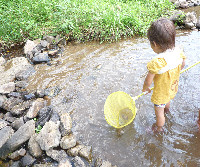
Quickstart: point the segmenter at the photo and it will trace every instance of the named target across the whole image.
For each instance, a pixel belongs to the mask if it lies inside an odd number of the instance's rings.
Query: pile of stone
[[[182,9],[195,6],[200,6],[200,0],[169,0],[173,3],[174,3],[176,8],[184,8]]]
[[[0,70],[1,74],[0,85],[0,163],[6,163],[12,167],[28,166],[41,167],[47,166],[72,167],[72,165],[76,167],[84,167],[89,166],[93,161],[94,167],[113,167],[110,162],[99,159],[93,160],[92,151],[91,146],[84,145],[79,141],[77,140],[72,131],[72,120],[67,111],[56,111],[48,102],[48,91],[42,90],[35,90],[35,92],[28,92],[26,88],[28,84],[28,79],[35,71],[33,63],[49,62],[44,59],[50,55],[56,55],[60,54],[61,47],[51,50],[50,46],[54,39],[49,43],[49,39],[43,40],[36,44],[35,41],[27,41],[25,48],[26,57],[17,57],[7,61],[4,58],[0,57]],[[46,159],[44,163],[41,159]]]
[[[197,17],[197,16],[195,12],[189,12],[185,14],[183,11],[179,10],[180,11],[174,11],[174,12],[170,18],[170,20],[172,20],[177,26],[177,28],[186,29],[198,29],[199,31],[200,27],[200,16],[198,20]]]

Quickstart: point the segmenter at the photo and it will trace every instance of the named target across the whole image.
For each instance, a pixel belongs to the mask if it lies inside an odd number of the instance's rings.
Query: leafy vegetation
[[[78,40],[93,40],[108,41],[117,40],[123,37],[138,35],[142,35],[146,33],[147,29],[151,22],[160,17],[166,16],[175,7],[167,0],[0,0],[0,30],[1,42],[17,42],[24,41],[28,38],[33,40],[34,39],[43,37],[45,35],[53,35],[60,34],[65,35],[67,39]]]

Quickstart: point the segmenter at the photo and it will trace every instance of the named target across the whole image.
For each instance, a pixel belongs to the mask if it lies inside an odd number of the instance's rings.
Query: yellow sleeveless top
[[[154,81],[153,79],[154,84],[153,95],[152,93],[151,101],[155,104],[159,105],[168,103],[170,100],[174,98],[178,90],[178,86],[180,73],[181,72],[182,60],[186,58],[182,50],[176,48],[172,50],[168,50],[165,52],[160,54],[151,60],[147,65],[147,69],[148,69],[150,73],[155,74]]]

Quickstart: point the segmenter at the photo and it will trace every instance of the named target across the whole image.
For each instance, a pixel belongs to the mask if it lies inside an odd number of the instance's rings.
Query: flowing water
[[[59,90],[59,94],[52,97],[51,104],[59,111],[64,111],[71,114],[73,121],[73,132],[82,143],[92,146],[94,157],[98,156],[120,167],[147,166],[200,166],[200,133],[196,122],[198,118],[198,109],[200,101],[200,90],[199,86],[200,80],[200,64],[181,74],[178,93],[172,101],[170,111],[166,116],[165,134],[152,134],[151,127],[155,120],[153,105],[150,100],[151,94],[145,95],[136,100],[137,114],[133,122],[124,128],[122,135],[118,135],[115,128],[108,125],[104,117],[104,104],[108,95],[116,91],[123,91],[133,96],[140,95],[146,73],[146,65],[155,55],[151,48],[147,38],[138,38],[136,39],[129,39],[110,44],[99,44],[94,42],[82,44],[76,44],[66,47],[64,55],[53,60],[59,62],[50,66],[45,64],[36,66],[36,74],[31,77],[29,87],[30,90],[49,87],[54,89]],[[187,57],[186,68],[200,60],[200,32],[196,31],[177,31],[176,45],[181,45],[184,49],[185,54]]]

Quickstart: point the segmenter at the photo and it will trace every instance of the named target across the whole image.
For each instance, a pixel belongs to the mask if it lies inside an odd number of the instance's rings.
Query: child
[[[149,87],[154,80],[154,87],[152,96],[150,100],[154,103],[154,107],[156,116],[156,126],[151,128],[155,131],[163,131],[162,127],[164,126],[165,120],[164,112],[169,111],[170,104],[170,100],[174,98],[178,90],[178,86],[180,73],[185,64],[185,57],[182,50],[176,47],[175,46],[175,36],[176,34],[174,24],[169,20],[165,18],[161,18],[154,22],[152,24],[148,30],[147,36],[150,42],[152,48],[154,52],[159,54],[153,58],[147,65],[148,73],[145,79],[142,92],[148,91],[150,93],[151,91]]]

